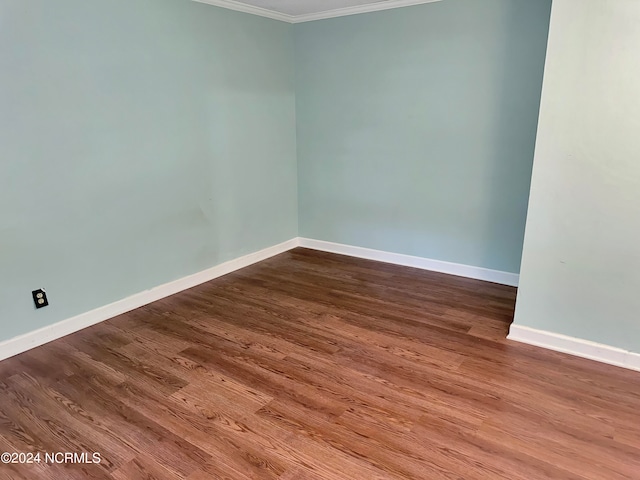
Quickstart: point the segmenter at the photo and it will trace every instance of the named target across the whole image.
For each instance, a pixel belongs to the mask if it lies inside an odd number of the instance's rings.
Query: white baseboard
[[[299,246],[312,249],[439,272],[514,286],[518,285],[518,275],[504,272],[405,255],[303,238],[295,238],[288,241],[230,261],[197,273],[134,295],[113,303],[59,322],[5,341],[0,342],[0,361],[127,312],[209,281],[279,254]]]
[[[365,248],[305,238],[300,238],[298,243],[301,247],[366,259],[427,270],[512,286],[518,286],[519,275],[511,273],[437,260]]]
[[[551,332],[539,330],[524,326],[512,325],[508,337],[508,339],[588,359],[633,370],[640,371],[640,354],[610,346]]]
[[[31,349],[127,312],[230,273],[289,250],[299,245],[298,239],[295,238],[282,243],[244,256],[224,263],[195,274],[179,279],[134,295],[113,303],[79,315],[5,341],[0,342],[0,361]]]

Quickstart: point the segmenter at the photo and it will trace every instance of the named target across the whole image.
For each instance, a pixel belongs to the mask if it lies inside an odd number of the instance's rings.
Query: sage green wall
[[[530,202],[515,323],[521,325],[597,342],[640,353],[640,84],[640,3],[636,0],[554,0]]]
[[[551,0],[446,0],[435,3],[295,25],[300,236],[518,273],[519,269],[537,122]]]
[[[27,332],[297,236],[297,196],[292,25],[184,0],[0,0],[0,341]],[[46,288],[52,305],[35,312],[30,291],[40,287]]]

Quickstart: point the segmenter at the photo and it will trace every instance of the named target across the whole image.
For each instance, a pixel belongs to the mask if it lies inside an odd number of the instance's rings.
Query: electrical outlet
[[[33,291],[32,294],[36,309],[39,309],[45,307],[49,305],[46,294],[44,290],[45,289],[40,289]]]

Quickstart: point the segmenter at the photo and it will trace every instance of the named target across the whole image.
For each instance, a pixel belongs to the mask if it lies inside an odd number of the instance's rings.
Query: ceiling
[[[200,2],[284,21],[292,23],[296,23],[348,15],[434,2],[439,0],[194,0]]]

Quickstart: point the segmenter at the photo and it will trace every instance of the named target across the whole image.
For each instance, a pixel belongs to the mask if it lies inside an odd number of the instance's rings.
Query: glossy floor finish
[[[0,452],[100,452],[101,464],[33,465],[0,465],[0,478],[21,479],[249,479],[524,479],[640,479],[640,374],[504,340],[514,308],[515,288],[301,249],[297,249],[0,363]]]

